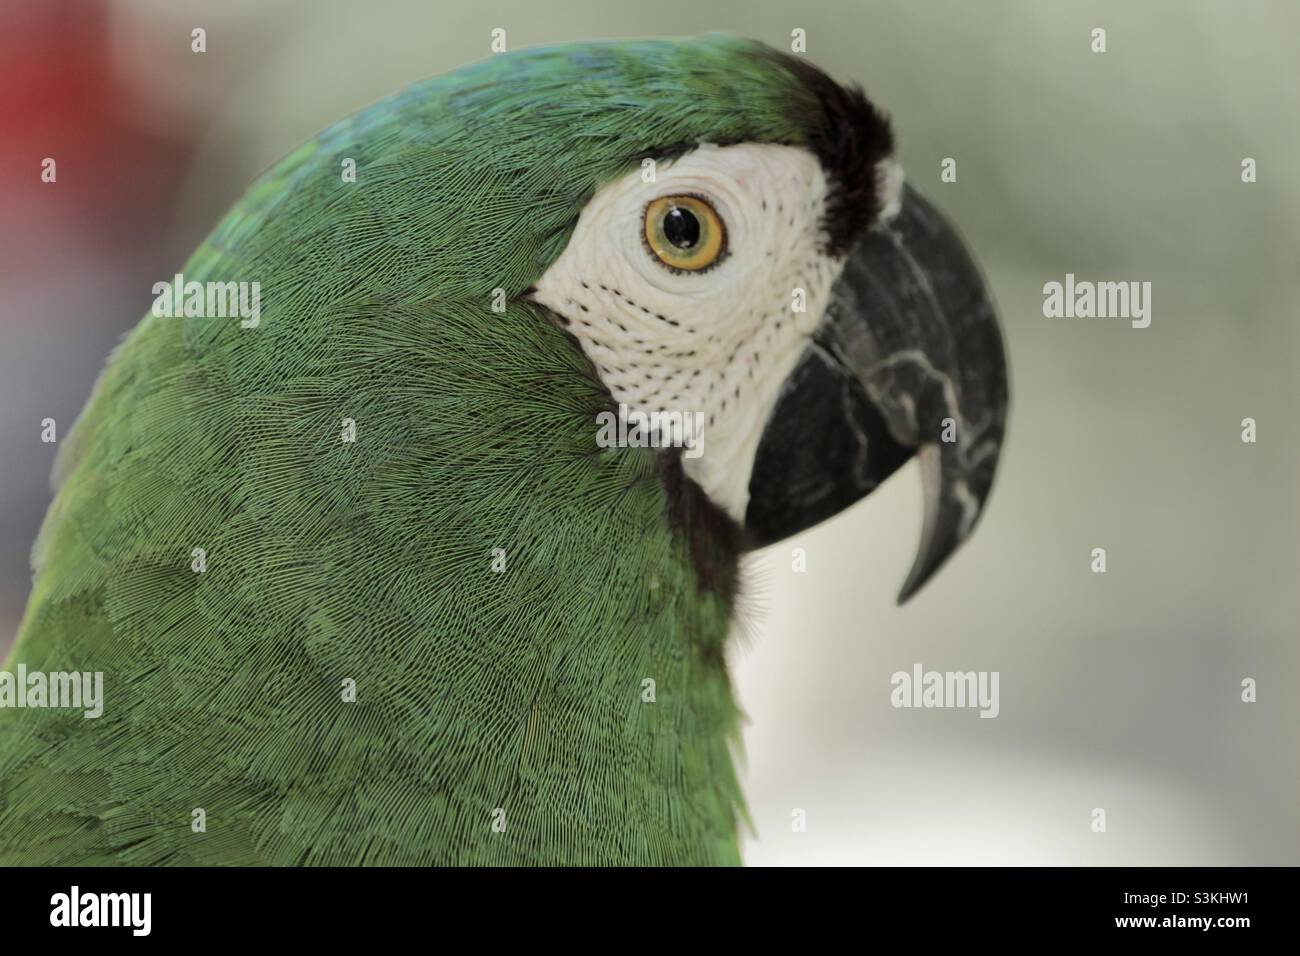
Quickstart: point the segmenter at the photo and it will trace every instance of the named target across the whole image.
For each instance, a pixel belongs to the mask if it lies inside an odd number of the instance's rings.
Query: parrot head
[[[696,449],[680,455],[681,470],[740,531],[745,546],[765,546],[812,527],[867,495],[914,454],[919,458],[926,497],[920,550],[899,596],[900,603],[916,592],[972,531],[991,488],[1009,403],[1006,366],[996,315],[977,266],[944,216],[904,182],[889,122],[857,89],[842,87],[805,61],[727,37],[619,48],[643,59],[637,94],[617,102],[617,124],[606,118],[585,132],[592,139],[623,134],[620,172],[610,170],[582,206],[562,251],[525,294],[548,308],[583,349],[615,402],[653,422],[692,415],[703,425]],[[609,54],[592,54],[578,90],[600,83]]]
[[[723,561],[805,530],[865,497],[914,454],[920,459],[926,506],[920,549],[899,600],[915,592],[971,532],[989,494],[1008,411],[1007,371],[995,311],[976,265],[944,217],[904,181],[889,120],[858,89],[839,85],[807,60],[729,35],[696,38],[594,42],[508,52],[408,88],[326,130],[269,172],[200,251],[229,250],[218,266],[274,273],[262,306],[266,329],[248,341],[261,352],[243,366],[255,389],[263,362],[278,376],[295,374],[296,355],[356,335],[353,309],[365,303],[433,303],[448,331],[450,304],[514,303],[550,318],[584,354],[610,403],[651,422],[686,418],[699,425],[693,448],[664,448],[670,496],[688,496],[692,538],[720,537]],[[341,165],[356,169],[356,183],[322,191],[322,178]],[[206,328],[189,333],[195,349],[219,333]]]

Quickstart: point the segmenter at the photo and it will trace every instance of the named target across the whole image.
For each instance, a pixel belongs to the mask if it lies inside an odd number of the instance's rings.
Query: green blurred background
[[[168,279],[252,177],[321,127],[412,81],[488,55],[491,29],[504,27],[510,48],[578,39],[732,31],[787,48],[794,28],[806,30],[808,57],[840,79],[857,81],[893,115],[908,178],[954,217],[978,254],[1002,309],[1013,375],[1013,413],[1000,478],[978,534],[906,609],[892,606],[919,534],[920,490],[914,465],[839,519],[755,558],[748,605],[754,626],[734,655],[739,692],[748,715],[744,764],[754,826],[749,863],[1297,864],[1300,860],[1298,573],[1296,366],[1300,358],[1300,3],[786,2],[703,0],[544,2],[47,2],[0,8],[0,216],[0,277],[5,307],[0,313],[0,652],[12,639],[28,588],[27,552],[47,503],[53,446],[39,443],[40,419],[54,416],[65,434],[113,343],[150,307],[152,282]],[[928,669],[1000,671],[1001,716],[989,721],[963,710],[893,710],[890,675],[920,662]],[[1151,281],[1154,321],[1142,331],[1121,320],[1044,319],[1041,286],[1070,272],[1082,279]],[[59,157],[58,186],[38,183],[40,158]],[[207,29],[208,53],[190,53],[190,29]],[[1107,548],[1109,572],[1090,573],[1092,548]],[[1241,443],[1240,421],[1257,419],[1259,443]],[[940,183],[942,158],[957,159],[958,182]],[[791,572],[790,548],[807,550],[808,572]],[[1240,702],[1244,677],[1258,680],[1259,702]],[[1241,182],[1242,158],[1258,161],[1258,183]],[[1107,53],[1090,52],[1092,28],[1107,30]],[[1091,833],[1091,810],[1107,810],[1107,833]],[[793,810],[806,811],[806,833],[791,829]]]

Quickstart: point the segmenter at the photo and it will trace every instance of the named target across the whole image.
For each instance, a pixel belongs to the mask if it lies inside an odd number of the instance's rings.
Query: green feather
[[[0,863],[253,864],[376,864],[735,863],[742,804],[732,760],[739,720],[723,659],[733,596],[702,581],[650,449],[597,449],[595,416],[611,402],[587,360],[544,310],[521,297],[562,249],[581,209],[599,186],[650,157],[667,157],[697,142],[806,142],[810,95],[781,60],[757,44],[716,36],[692,40],[592,44],[506,54],[408,89],[326,130],[260,179],[182,268],[186,279],[261,283],[261,326],[245,330],[237,320],[146,317],[114,355],[59,457],[57,494],[36,545],[34,589],[8,669],[104,672],[104,716],[54,709],[0,709]],[[207,571],[191,571],[191,549],[206,549]],[[357,442],[340,441],[343,418],[356,420]],[[343,159],[356,160],[357,182],[341,181]],[[504,314],[490,308],[496,288],[509,299]],[[655,681],[655,702],[642,701],[644,680]],[[492,570],[496,548],[505,550],[505,571]]]

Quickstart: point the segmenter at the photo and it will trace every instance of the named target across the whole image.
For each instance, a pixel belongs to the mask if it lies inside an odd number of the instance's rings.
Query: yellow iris
[[[657,258],[670,268],[687,271],[701,271],[718,261],[725,249],[726,233],[723,222],[711,205],[698,197],[687,195],[673,195],[655,199],[645,208],[644,233],[646,243]]]

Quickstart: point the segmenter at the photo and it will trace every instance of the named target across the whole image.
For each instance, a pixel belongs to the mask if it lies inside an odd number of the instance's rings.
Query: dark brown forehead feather
[[[860,236],[880,215],[883,184],[880,180],[880,162],[894,153],[894,136],[887,116],[872,105],[858,85],[841,86],[809,61],[774,50],[772,54],[797,78],[809,101],[791,105],[804,111],[799,120],[806,128],[808,145],[819,159],[829,182],[829,193],[824,224],[827,252],[836,255],[846,254]]]

